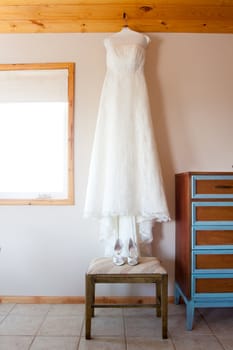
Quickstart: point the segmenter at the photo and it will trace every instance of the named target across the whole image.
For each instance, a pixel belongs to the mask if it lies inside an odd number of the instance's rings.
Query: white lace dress
[[[119,236],[125,244],[125,255],[127,255],[127,243],[130,235],[139,242],[152,242],[152,226],[154,221],[164,222],[169,220],[169,216],[162,181],[158,156],[154,139],[147,89],[144,74],[144,67],[146,44],[116,43],[111,37],[104,40],[107,54],[107,70],[102,90],[90,166],[84,213],[86,217],[94,217],[100,219],[100,238],[106,241],[106,255],[112,255],[115,238]]]

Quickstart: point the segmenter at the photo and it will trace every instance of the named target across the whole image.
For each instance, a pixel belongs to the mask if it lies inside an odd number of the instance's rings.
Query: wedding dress
[[[85,217],[94,217],[100,219],[100,238],[105,241],[105,255],[112,255],[115,238],[120,237],[126,248],[131,236],[138,244],[153,241],[152,228],[154,221],[165,222],[169,220],[169,214],[165,197],[158,156],[153,135],[153,128],[146,84],[144,74],[144,66],[146,49],[150,39],[145,35],[125,28],[105,40],[107,70],[100,100],[98,116],[90,165],[84,213]]]

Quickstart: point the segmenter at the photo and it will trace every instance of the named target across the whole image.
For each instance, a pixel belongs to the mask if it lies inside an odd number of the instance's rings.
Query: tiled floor
[[[155,310],[142,308],[138,309],[96,309],[96,316],[92,322],[92,340],[85,340],[84,331],[84,305],[62,305],[0,304],[0,350],[125,350],[229,350],[233,350],[233,309],[204,309],[196,310],[194,328],[191,332],[185,330],[185,306],[169,304],[169,310],[168,327],[169,331],[167,340],[161,340],[161,319],[155,316]]]

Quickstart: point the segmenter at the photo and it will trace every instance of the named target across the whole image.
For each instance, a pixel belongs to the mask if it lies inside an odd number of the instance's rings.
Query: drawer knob
[[[229,189],[233,188],[233,186],[231,185],[216,185],[215,188],[222,189]]]

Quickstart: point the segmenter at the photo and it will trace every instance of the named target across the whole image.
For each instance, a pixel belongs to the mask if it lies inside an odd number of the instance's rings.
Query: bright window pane
[[[0,193],[2,198],[47,198],[66,198],[67,194],[67,176],[66,172],[67,164],[67,103],[61,102],[56,102],[52,103],[4,103],[0,104],[0,158],[1,162],[0,181]]]

